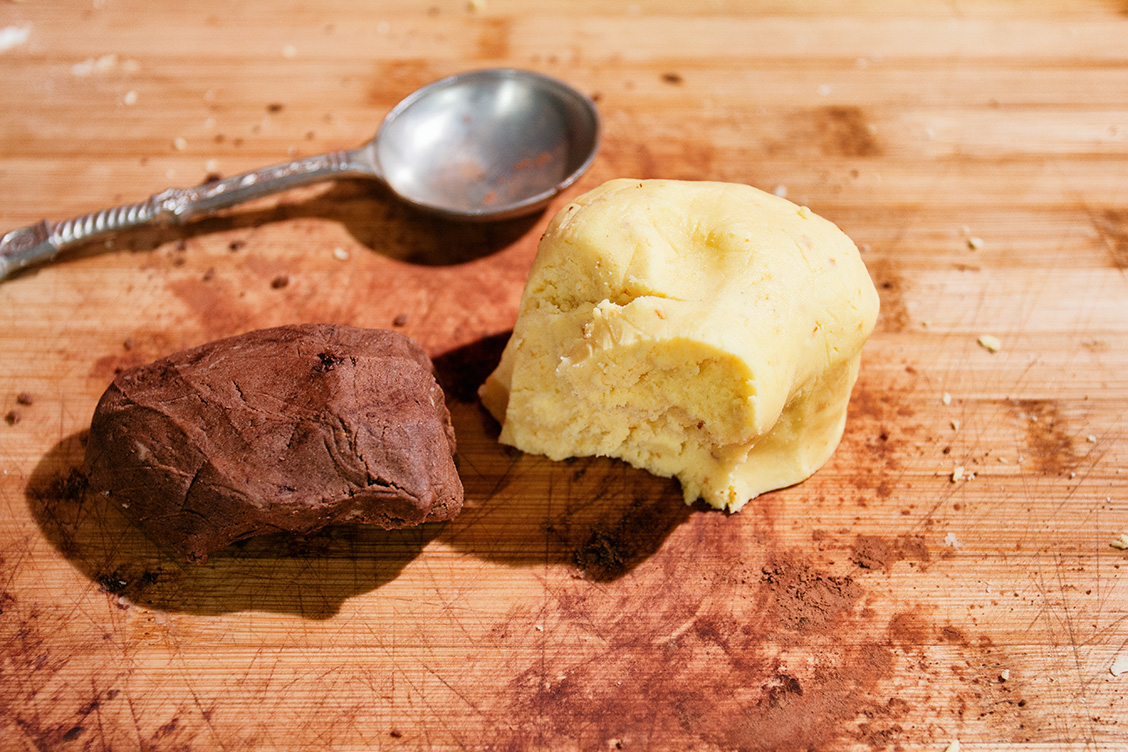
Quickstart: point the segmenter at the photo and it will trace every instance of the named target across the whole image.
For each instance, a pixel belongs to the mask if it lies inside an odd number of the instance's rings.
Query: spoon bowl
[[[56,223],[45,221],[9,232],[0,239],[0,281],[17,270],[51,260],[64,250],[134,228],[152,225],[180,225],[238,204],[289,189],[340,177],[373,179],[382,182],[400,199],[422,210],[451,219],[477,221],[512,219],[541,209],[589,168],[599,147],[599,117],[593,101],[561,81],[538,73],[514,69],[488,69],[450,76],[418,89],[387,114],[374,139],[358,148],[301,158],[187,189],[169,189],[139,203],[107,209]]]
[[[393,109],[365,151],[393,193],[417,207],[458,219],[489,220],[514,217],[541,209],[589,168],[598,149],[599,119],[593,102],[558,80],[540,74],[510,69],[494,69],[452,76],[417,90]]]

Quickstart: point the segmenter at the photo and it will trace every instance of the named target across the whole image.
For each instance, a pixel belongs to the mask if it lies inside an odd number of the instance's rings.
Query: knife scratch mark
[[[1055,571],[1058,584],[1057,594],[1060,598],[1061,609],[1064,616],[1055,613],[1046,581],[1041,554],[1035,553],[1035,560],[1037,574],[1035,582],[1043,601],[1042,613],[1045,621],[1045,633],[1048,639],[1052,659],[1060,658],[1058,635],[1054,627],[1055,622],[1064,628],[1069,640],[1068,649],[1073,658],[1079,684],[1069,698],[1074,711],[1078,710],[1074,704],[1079,697],[1084,701],[1084,683],[1078,648],[1066,599],[1062,575],[1062,561],[1060,553],[1054,556]],[[1077,730],[1076,719],[1067,719],[1061,714],[1055,714],[1052,718],[1057,729],[1068,738],[1068,731]],[[1085,745],[1087,749],[1095,744],[1095,731],[1091,715],[1081,710],[1085,717],[1086,735]]]
[[[1061,595],[1062,609],[1066,629],[1069,639],[1069,647],[1072,655],[1077,676],[1078,687],[1082,694],[1085,690],[1086,683],[1082,667],[1079,647],[1071,613],[1067,602],[1065,585],[1062,575],[1062,557],[1059,553],[1055,558],[1055,572],[1059,591]],[[1095,731],[1091,715],[1085,712],[1086,725],[1089,733],[1089,742],[1095,743]],[[1083,693],[1081,700],[1085,700]]]

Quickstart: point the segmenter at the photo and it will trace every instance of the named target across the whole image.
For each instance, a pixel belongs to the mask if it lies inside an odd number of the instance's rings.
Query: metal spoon
[[[169,189],[139,203],[104,210],[56,223],[45,222],[8,232],[0,241],[0,281],[19,269],[50,260],[67,249],[129,229],[150,225],[181,225],[234,205],[293,188],[335,178],[368,178],[380,181],[404,201],[428,212],[458,220],[483,221],[513,218],[541,209],[589,168],[599,143],[599,118],[593,101],[562,82],[535,72],[511,69],[490,69],[455,75],[427,85],[400,102],[386,117],[373,140],[358,148],[302,158],[187,189]]]

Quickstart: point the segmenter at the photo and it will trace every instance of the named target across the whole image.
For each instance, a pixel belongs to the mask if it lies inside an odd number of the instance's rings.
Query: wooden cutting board
[[[176,232],[134,233],[0,285],[0,535],[0,749],[944,750],[957,739],[965,750],[1122,750],[1128,748],[1128,675],[1113,675],[1128,657],[1128,554],[1109,544],[1128,530],[1128,6],[1109,1],[859,3],[611,2],[593,0],[271,3],[28,0],[0,5],[0,229],[140,200],[161,189],[364,142],[396,101],[427,81],[472,67],[521,66],[567,79],[599,102],[604,144],[592,170],[542,216],[497,225],[464,227],[413,214],[375,186],[346,182],[292,192]],[[603,459],[555,462],[505,449],[473,394],[505,343],[542,227],[571,196],[618,176],[729,180],[778,191],[836,222],[857,241],[883,299],[839,451],[815,477],[728,515],[683,505],[675,484]],[[93,406],[118,369],[247,329],[313,320],[398,329],[418,339],[434,357],[450,399],[468,502],[457,521],[397,533],[338,527],[310,537],[253,539],[193,568],[154,546],[86,488],[77,470]],[[997,353],[976,343],[985,334],[999,338]]]

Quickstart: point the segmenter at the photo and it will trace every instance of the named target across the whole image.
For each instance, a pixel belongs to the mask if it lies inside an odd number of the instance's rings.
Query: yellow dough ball
[[[832,223],[786,200],[743,184],[619,179],[584,194],[554,217],[542,239],[525,288],[515,328],[498,367],[479,390],[483,404],[501,423],[501,442],[558,460],[574,456],[609,456],[681,482],[687,504],[701,497],[712,506],[735,511],[756,495],[805,480],[831,456],[843,433],[848,400],[858,372],[861,351],[875,324],[879,303],[874,286],[853,242]]]

